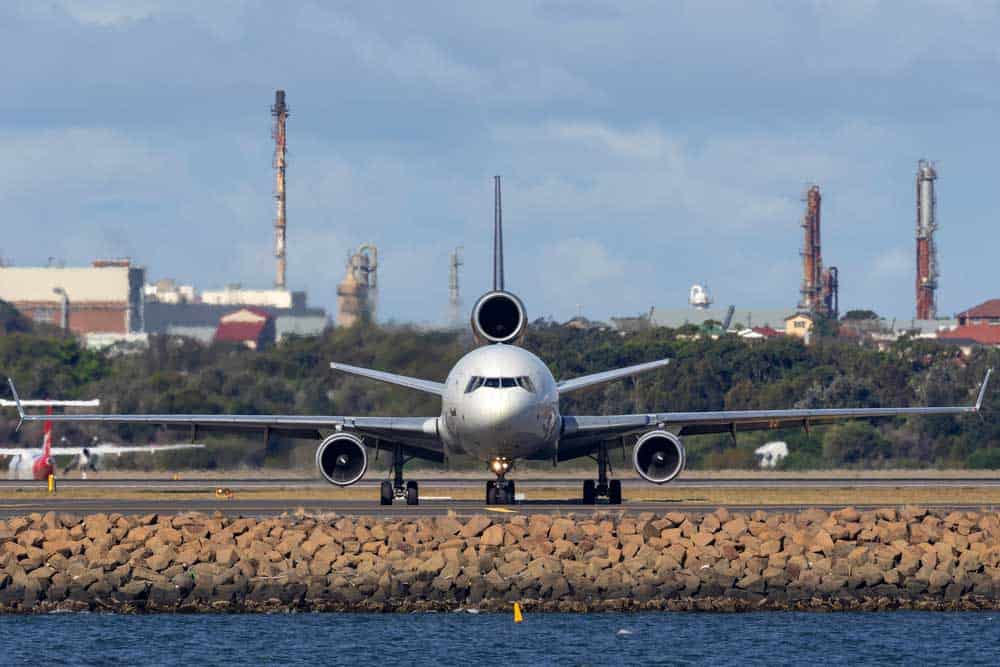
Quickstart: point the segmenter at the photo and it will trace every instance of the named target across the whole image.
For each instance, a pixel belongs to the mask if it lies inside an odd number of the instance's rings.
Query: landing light
[[[501,475],[510,469],[511,465],[511,461],[507,458],[498,457],[490,461],[490,467],[494,474]]]

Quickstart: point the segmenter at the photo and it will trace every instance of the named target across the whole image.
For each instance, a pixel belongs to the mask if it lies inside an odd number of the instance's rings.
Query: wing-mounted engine
[[[489,292],[481,297],[476,303],[472,311],[471,324],[477,342],[481,344],[494,343],[516,343],[523,335],[527,326],[527,315],[523,304],[519,298],[510,292],[496,290]]]
[[[353,434],[345,433],[335,433],[322,441],[316,452],[316,465],[323,477],[332,484],[339,486],[349,486],[359,481],[364,475],[367,469],[368,461],[365,447],[361,439]]]
[[[652,483],[661,484],[671,481],[684,469],[686,458],[685,450],[682,441],[677,435],[665,430],[657,430],[648,432],[639,438],[633,449],[633,463],[636,470],[642,478]]]

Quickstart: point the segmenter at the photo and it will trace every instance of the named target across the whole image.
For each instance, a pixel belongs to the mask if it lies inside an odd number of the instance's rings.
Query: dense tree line
[[[338,415],[435,415],[440,407],[435,397],[331,372],[330,360],[440,380],[473,343],[469,334],[366,325],[330,330],[320,337],[291,338],[261,353],[230,345],[205,346],[186,339],[151,337],[149,348],[129,353],[89,351],[50,328],[34,328],[14,312],[0,307],[0,370],[16,379],[22,397],[101,398],[103,412],[300,413]],[[713,340],[693,335],[695,330],[656,329],[624,336],[612,331],[573,329],[539,321],[530,328],[523,345],[547,361],[558,379],[666,357],[673,361],[666,369],[636,379],[587,390],[564,398],[563,411],[569,414],[612,414],[645,411],[962,404],[971,402],[986,368],[1000,361],[998,351],[978,350],[967,360],[956,355],[955,349],[932,341],[902,340],[883,352],[838,339],[820,340],[809,346],[789,337],[749,343],[730,335]],[[991,390],[982,417],[910,418],[873,424],[857,422],[822,428],[749,434],[688,438],[690,465],[696,468],[753,467],[753,449],[769,440],[787,440],[791,453],[783,466],[796,469],[838,467],[1000,467],[1000,396]],[[211,439],[207,450],[166,456],[155,465],[239,466],[306,464],[313,453],[311,444],[276,437],[266,444],[261,437]],[[167,442],[185,437],[144,428],[64,427],[62,435],[72,442],[84,442],[96,436],[114,440]],[[6,412],[0,434],[7,441],[38,442],[41,430],[33,426],[15,434],[16,414]],[[154,461],[136,458],[124,463],[153,466]]]

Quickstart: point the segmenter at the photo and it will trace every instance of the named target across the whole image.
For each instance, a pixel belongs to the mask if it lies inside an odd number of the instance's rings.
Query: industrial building
[[[242,309],[244,304],[205,303],[200,301],[174,303],[153,301],[145,303],[145,320],[148,333],[187,337],[207,344],[213,342],[219,324],[223,317]],[[259,304],[249,304],[254,310],[263,312],[273,319],[276,342],[280,342],[290,335],[320,335],[329,325],[329,318],[323,308],[308,308],[305,301],[305,293],[295,291],[291,308],[285,308]]]
[[[724,329],[762,327],[783,328],[785,320],[792,312],[786,309],[749,309],[732,307],[731,309],[711,308],[686,308],[672,309],[653,307],[648,315],[651,326],[676,328],[686,325],[702,326],[709,321],[720,323]]]
[[[276,339],[275,318],[265,311],[257,308],[243,308],[221,317],[213,338],[214,342],[224,342],[241,344],[253,350],[260,350],[273,345]]]
[[[20,267],[6,266],[0,267],[0,299],[10,303],[26,316],[36,322],[54,325],[82,336],[94,334],[109,334],[123,337],[129,334],[139,334],[144,331],[144,311],[143,286],[145,282],[145,268],[132,265],[129,259],[95,260],[90,267]]]

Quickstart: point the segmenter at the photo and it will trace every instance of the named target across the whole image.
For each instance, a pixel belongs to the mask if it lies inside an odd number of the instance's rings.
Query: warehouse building
[[[132,265],[129,259],[95,260],[90,267],[0,267],[0,299],[8,302],[33,321],[61,327],[84,337],[93,334],[129,336],[144,331],[143,287],[145,280],[145,268]]]

